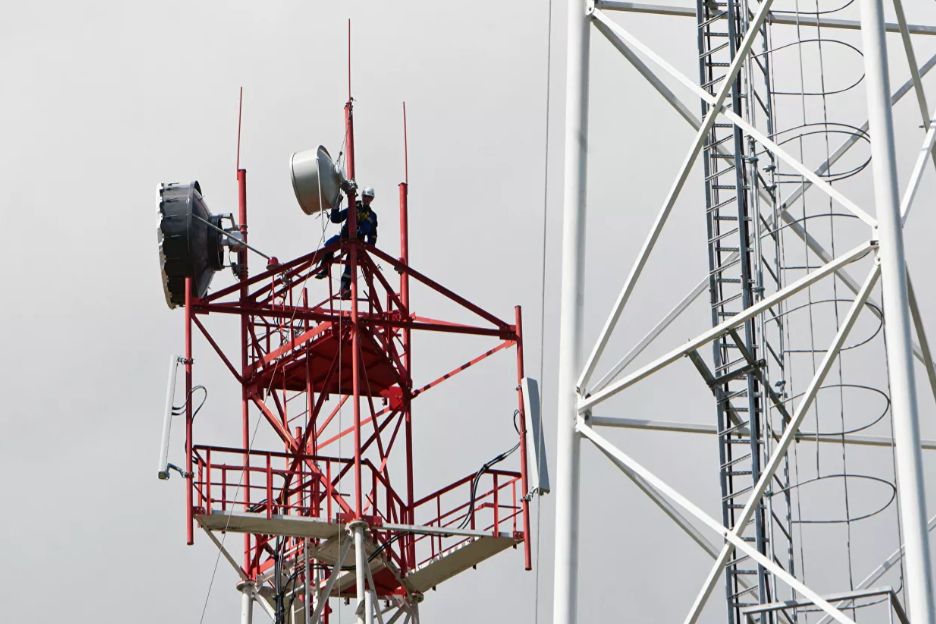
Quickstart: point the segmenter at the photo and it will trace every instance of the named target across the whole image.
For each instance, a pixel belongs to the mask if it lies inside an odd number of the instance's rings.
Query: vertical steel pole
[[[355,521],[351,526],[353,534],[355,553],[356,591],[357,600],[356,611],[358,624],[371,624],[365,620],[366,593],[365,578],[366,554],[364,548],[364,533],[365,523],[361,521]]]
[[[573,624],[576,620],[578,561],[578,539],[580,436],[576,431],[578,393],[576,385],[582,366],[586,197],[588,90],[590,26],[587,14],[591,1],[570,0],[568,18],[564,192],[563,239],[561,282],[558,394],[557,455],[554,594],[554,624]]]
[[[255,583],[252,581],[244,581],[237,586],[241,593],[241,624],[252,624],[252,606],[255,589]]]
[[[311,575],[309,554],[308,550],[309,546],[309,539],[305,538],[303,542],[304,584],[304,600],[303,619],[306,624],[311,624],[312,605],[311,602],[312,598],[311,585]]]
[[[192,458],[193,436],[193,412],[190,400],[193,386],[192,365],[192,309],[191,305],[193,284],[191,278],[186,278],[185,283],[185,420],[186,441],[185,439],[187,484],[186,492],[187,544],[191,546],[194,542],[193,491],[194,484],[193,479],[193,463]]]
[[[357,247],[356,197],[354,193],[348,193],[348,240],[349,244],[348,260],[350,267],[352,354],[352,384],[354,423],[354,441],[355,447],[354,468],[355,490],[355,519],[361,519],[363,511],[362,483],[361,472],[361,426],[360,403],[360,368],[358,310]],[[348,177],[353,180],[355,176],[354,163],[354,143],[352,102],[349,91],[349,98],[346,108],[347,157]],[[349,40],[349,68],[350,66],[350,38]]]
[[[915,624],[934,624],[934,610],[929,543],[927,529],[921,447],[912,354],[911,331],[903,240],[899,210],[899,197],[893,125],[882,0],[861,0],[861,19],[865,64],[876,208],[880,246],[878,254],[882,273],[882,291],[887,349],[900,511],[906,550],[906,571],[909,614]]]
[[[411,330],[406,326],[403,330],[403,363],[406,369],[407,395],[403,397],[404,404],[405,432],[404,430],[407,464],[407,515],[409,524],[415,524],[414,504],[415,500],[414,491],[412,411],[409,395],[412,389],[412,359]],[[400,239],[401,261],[405,266],[409,267],[408,194],[408,148],[406,106],[403,101],[404,182],[400,184]],[[415,536],[409,535],[404,538],[407,570],[415,569]],[[400,278],[400,298],[408,313],[410,309],[409,282],[409,274],[403,271]]]
[[[524,412],[524,402],[522,392],[522,381],[525,375],[522,330],[522,315],[520,306],[515,306],[515,318],[517,338],[517,389],[519,420],[518,424],[520,451],[521,456],[520,463],[522,494],[521,504],[523,516],[524,546],[524,558],[526,571],[532,569],[529,503],[529,496],[530,490],[527,469],[527,439],[526,420]],[[495,503],[495,517],[498,511]],[[495,497],[498,495],[495,486]]]
[[[413,437],[411,404],[409,394],[412,390],[411,331],[409,327],[403,327],[403,364],[405,368],[405,377],[408,388],[403,400],[403,410],[407,473],[407,522],[415,525],[414,504]],[[408,267],[409,261],[408,232],[408,181],[399,184],[400,202],[400,236],[401,262]],[[414,536],[409,535],[404,538],[404,546],[406,569],[411,571],[415,566]],[[409,314],[410,305],[409,290],[409,274],[404,271],[400,276],[400,295],[401,301]],[[406,144],[405,105],[404,103],[404,138],[405,170],[405,180],[408,180],[408,160]]]
[[[244,449],[243,464],[245,471],[243,476],[244,486],[243,500],[247,509],[250,504],[250,486],[249,457],[247,450],[250,446],[249,403],[248,393],[246,384],[242,384],[241,392],[242,420],[242,448]],[[239,210],[238,217],[240,233],[245,243],[247,242],[247,214],[246,169],[237,169],[237,176]],[[241,374],[243,379],[248,379],[249,355],[249,331],[247,315],[242,314],[240,320],[241,328]],[[238,253],[238,260],[240,284],[240,302],[243,307],[247,304],[248,296],[247,280],[249,276],[248,269],[248,253],[246,248],[242,248]],[[244,534],[244,569],[249,575],[250,571],[250,534]]]

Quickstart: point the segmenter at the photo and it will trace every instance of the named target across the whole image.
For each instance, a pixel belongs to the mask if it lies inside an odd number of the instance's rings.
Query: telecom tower
[[[596,446],[715,561],[693,601],[687,595],[685,624],[694,624],[714,595],[721,594],[728,623],[894,621],[934,624],[928,532],[923,483],[921,444],[913,359],[923,364],[935,396],[936,375],[904,256],[902,230],[936,139],[921,80],[936,62],[935,58],[919,67],[913,51],[914,37],[936,34],[935,27],[907,24],[900,0],[893,1],[898,23],[885,24],[883,0],[776,2],[772,0],[699,0],[694,8],[604,0],[571,1],[569,7],[563,256],[560,342],[556,546],[554,621],[559,624],[576,622],[576,587],[589,576],[577,561],[581,440]],[[696,133],[647,237],[594,346],[583,343],[589,53],[592,28],[609,41]],[[696,266],[701,281],[615,365],[606,348],[617,325],[639,301],[630,297],[679,196],[695,197],[696,214],[679,217],[705,220],[707,267]],[[710,470],[720,489],[721,517],[714,517],[602,435],[602,427],[656,430],[688,444],[700,434],[717,437],[718,457],[691,470]],[[671,422],[661,413],[643,421],[615,416],[613,397],[669,366],[693,366],[712,395],[709,424]],[[876,522],[899,547],[876,569],[854,570],[850,556],[846,573],[805,576],[803,539],[820,526],[830,542],[841,539],[850,550],[852,533],[863,522]],[[925,134],[907,189],[898,189],[892,106],[911,91],[918,101]],[[629,25],[633,14],[658,15],[669,36],[695,19],[698,72],[686,76],[671,63],[669,42],[650,41]],[[699,313],[706,292],[711,329],[657,358],[631,366],[681,313]],[[882,483],[894,496],[863,514],[848,503],[857,483]],[[900,33],[889,40],[909,61],[912,79],[894,92],[888,76],[886,32]],[[878,447],[893,464],[881,475],[847,461],[857,446]],[[866,99],[867,123],[837,118],[836,98]],[[701,169],[705,189],[685,185],[692,172]],[[809,486],[834,484],[822,501]],[[840,77],[850,64],[857,80]],[[884,407],[866,416],[875,399]],[[828,516],[811,515],[817,509],[834,512]]]
[[[400,258],[357,238],[357,210],[348,210],[348,237],[286,262],[266,255],[248,244],[247,173],[237,165],[239,216],[210,214],[198,183],[162,185],[159,192],[161,266],[168,305],[184,307],[185,356],[172,358],[159,477],[165,479],[175,470],[185,478],[187,543],[193,544],[197,527],[203,531],[241,578],[242,622],[249,623],[256,603],[277,623],[328,623],[335,600],[355,598],[357,622],[419,622],[418,607],[425,592],[505,549],[523,547],[526,569],[530,569],[529,497],[549,489],[539,463],[527,465],[527,454],[543,445],[527,441],[527,430],[539,433],[537,384],[524,376],[522,325],[519,305],[509,321],[489,313],[416,270],[409,262],[407,182],[399,184]],[[513,348],[517,375],[503,381],[517,392],[517,403],[505,407],[504,427],[490,435],[516,430],[503,444],[518,451],[518,471],[496,465],[512,452],[465,467],[466,476],[436,491],[426,491],[414,469],[413,456],[433,445],[437,454],[453,441],[420,440],[417,398],[491,356]],[[352,99],[345,106],[345,168],[335,165],[324,148],[296,154],[291,161],[294,189],[302,210],[310,214],[356,203]],[[197,438],[192,429],[200,406],[198,359],[219,357],[240,390],[241,414],[205,414],[219,427],[235,425],[242,444],[233,448]],[[452,371],[440,371],[415,383],[412,345],[427,334],[484,337],[490,348]],[[413,285],[447,299],[478,319],[468,324],[417,316],[411,294]],[[174,415],[185,417],[184,467],[169,465],[169,429]],[[312,279],[327,253],[334,256],[330,271],[335,280],[345,266],[350,272],[350,296],[343,296],[331,283]],[[215,273],[226,266],[232,267],[237,280],[210,293],[208,287]],[[174,382],[178,366],[184,366],[184,399],[180,405]],[[247,261],[252,251],[264,256],[267,265],[257,270]],[[232,317],[240,323],[237,342],[223,324]],[[257,448],[271,430],[280,443],[271,448]],[[195,357],[195,334],[201,334],[200,355]],[[242,547],[235,547],[234,534],[242,535]]]

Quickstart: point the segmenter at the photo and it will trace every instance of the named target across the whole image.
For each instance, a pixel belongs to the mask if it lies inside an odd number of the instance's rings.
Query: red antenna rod
[[[352,110],[353,106],[353,100],[351,94],[351,21],[349,18],[348,23],[348,100],[345,107],[346,117],[346,160],[347,176],[353,180],[356,174],[355,168],[354,147],[353,120]],[[353,215],[349,217],[349,228],[355,228],[356,223]]]
[[[408,184],[408,153],[407,134],[406,111],[406,105],[404,100],[403,105],[403,128],[404,150],[404,183]]]
[[[238,122],[237,141],[236,164],[236,170],[240,170],[239,160],[240,156],[241,132],[242,113],[243,95],[243,87],[240,87],[239,103]]]

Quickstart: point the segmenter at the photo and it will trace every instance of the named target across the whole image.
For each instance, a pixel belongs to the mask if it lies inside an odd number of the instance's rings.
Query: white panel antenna
[[[525,376],[521,382],[525,416],[528,478],[531,488],[530,493],[541,495],[550,493],[549,477],[542,423],[538,382],[534,379]]]
[[[158,468],[158,478],[162,480],[169,480],[169,464],[168,459],[171,421],[173,417],[174,407],[174,398],[178,365],[185,362],[185,358],[174,355],[170,357],[169,373],[169,377],[166,400],[163,426]]]

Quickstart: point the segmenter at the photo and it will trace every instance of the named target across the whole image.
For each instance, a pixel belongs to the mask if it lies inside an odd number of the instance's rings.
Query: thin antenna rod
[[[351,20],[349,17],[348,22],[348,87],[348,97],[349,103],[352,99],[351,92]]]
[[[237,141],[236,164],[236,171],[240,170],[239,160],[240,158],[241,130],[242,115],[243,93],[243,87],[240,87],[239,104],[238,120]]]
[[[405,100],[403,103],[403,128],[404,150],[404,181],[408,186],[408,155],[407,132],[406,107]]]

